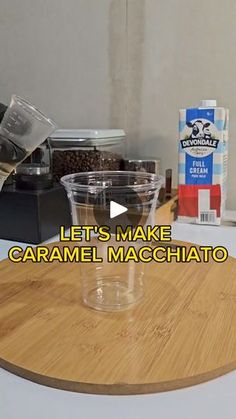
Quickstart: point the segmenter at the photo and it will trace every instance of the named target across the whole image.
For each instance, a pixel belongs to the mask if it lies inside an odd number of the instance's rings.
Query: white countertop
[[[206,383],[180,390],[143,396],[101,396],[72,393],[45,387],[20,378],[0,369],[0,419],[119,419],[196,419],[236,419],[236,371]],[[227,247],[230,255],[236,257],[236,227],[224,226],[218,227],[189,225],[174,223],[172,230],[172,237],[181,240],[190,241],[195,243],[215,246],[220,245]],[[9,247],[13,246],[15,243],[8,241],[0,240],[0,259],[7,257]],[[230,218],[236,219],[236,213],[230,213]],[[22,243],[23,248],[27,245]]]

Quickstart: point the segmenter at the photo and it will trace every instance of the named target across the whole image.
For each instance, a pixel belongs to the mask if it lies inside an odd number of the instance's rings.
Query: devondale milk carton
[[[180,109],[179,132],[179,207],[178,220],[183,222],[201,224],[207,224],[220,225],[225,208],[226,194],[228,149],[228,140],[229,110],[222,107],[216,107],[216,100],[203,100],[199,108]]]

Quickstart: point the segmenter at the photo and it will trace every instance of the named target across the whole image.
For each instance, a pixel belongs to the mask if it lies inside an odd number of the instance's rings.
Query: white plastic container
[[[66,130],[56,130],[49,139],[51,150],[51,157],[53,177],[58,182],[62,176],[80,172],[100,171],[111,170],[121,170],[124,155],[125,137],[125,132],[120,129],[96,130],[91,130],[70,129]]]

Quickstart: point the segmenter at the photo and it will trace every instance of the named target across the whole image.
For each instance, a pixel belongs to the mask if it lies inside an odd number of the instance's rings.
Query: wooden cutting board
[[[146,296],[136,308],[120,313],[97,312],[83,306],[81,300],[78,264],[31,264],[14,264],[6,260],[0,263],[0,366],[18,375],[44,385],[72,391],[106,394],[137,394],[177,389],[212,379],[234,369],[236,365],[236,260],[231,258],[222,265],[217,263],[201,264],[194,263],[186,264],[148,264],[148,274],[146,278]]]

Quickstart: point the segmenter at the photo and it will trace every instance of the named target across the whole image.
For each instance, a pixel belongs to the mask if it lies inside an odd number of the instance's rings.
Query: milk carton
[[[224,213],[226,197],[227,177],[228,145],[228,136],[229,114],[228,109],[216,106],[216,101],[210,100],[203,100],[199,108],[180,109],[179,132],[179,205],[178,220],[182,222],[202,224],[220,225]]]

